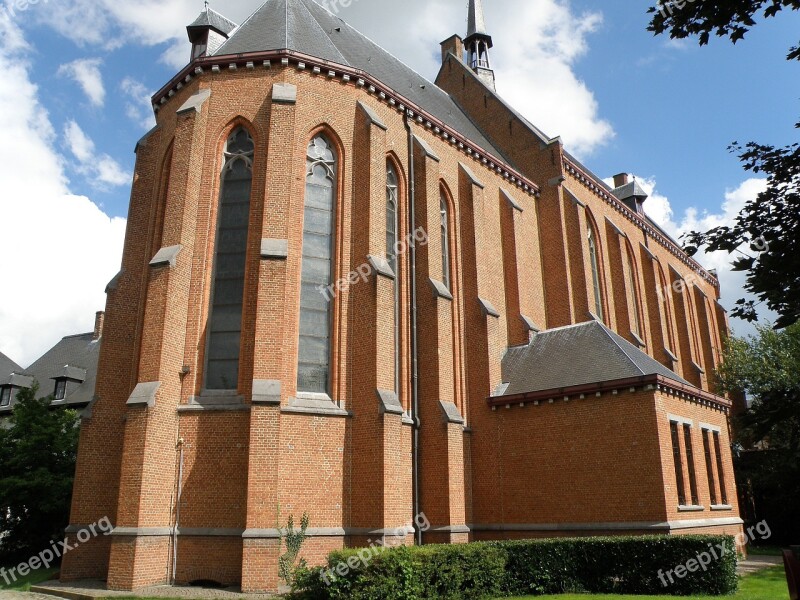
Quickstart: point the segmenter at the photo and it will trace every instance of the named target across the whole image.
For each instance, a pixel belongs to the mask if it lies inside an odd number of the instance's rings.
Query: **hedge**
[[[558,539],[486,542],[457,545],[430,545],[418,547],[347,549],[332,552],[328,557],[327,567],[297,570],[294,587],[295,597],[311,600],[343,599],[368,600],[479,599],[507,596],[553,594],[568,592],[687,596],[733,594],[737,587],[735,543],[732,536],[709,535],[705,536],[658,536]],[[701,556],[707,564],[704,569],[699,563]]]

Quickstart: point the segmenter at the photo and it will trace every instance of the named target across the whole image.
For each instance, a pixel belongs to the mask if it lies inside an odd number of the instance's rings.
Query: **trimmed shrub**
[[[332,552],[329,556],[327,567],[297,570],[294,585],[296,597],[316,600],[335,599],[372,600],[480,599],[504,596],[554,594],[569,592],[669,595],[721,595],[734,593],[737,586],[735,545],[731,536],[644,536],[485,542],[460,545],[433,545],[418,547],[351,549]]]

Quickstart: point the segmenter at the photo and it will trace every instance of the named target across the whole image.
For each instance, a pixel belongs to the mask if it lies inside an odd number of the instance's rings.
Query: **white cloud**
[[[602,13],[597,10],[579,12],[566,0],[496,0],[486,10],[488,30],[496,36],[492,53],[493,65],[496,70],[498,92],[523,115],[549,135],[562,137],[567,148],[580,156],[587,156],[608,142],[615,135],[612,125],[602,117],[594,94],[576,74],[574,65],[589,51],[588,38],[603,25]],[[60,33],[79,43],[117,48],[124,42],[151,46],[166,45],[160,61],[175,69],[183,67],[189,59],[189,45],[184,28],[199,14],[199,3],[193,0],[147,0],[131,3],[114,0],[73,0],[69,2],[51,3],[41,17]],[[433,79],[440,66],[439,42],[457,32],[463,35],[466,29],[466,3],[449,0],[410,0],[400,3],[383,0],[373,0],[342,7],[340,17],[365,31],[380,44],[428,78]],[[263,0],[242,0],[234,4],[211,3],[213,7],[240,24]]]
[[[0,240],[0,270],[3,274],[5,293],[0,301],[0,350],[23,366],[27,366],[63,336],[93,329],[94,313],[105,305],[104,286],[119,268],[125,225],[125,219],[107,217],[89,198],[70,194],[62,159],[53,149],[57,139],[48,115],[39,102],[38,89],[31,81],[27,45],[22,34],[5,13],[0,10],[0,60],[5,66],[0,72],[0,126],[4,134],[0,139],[0,223],[6,224]]]
[[[746,203],[765,190],[767,183],[764,178],[749,178],[735,188],[726,190],[718,212],[701,211],[694,207],[687,208],[677,221],[669,199],[658,192],[656,178],[636,178],[649,196],[644,206],[647,214],[678,242],[683,234],[693,231],[705,231],[714,227],[733,224],[737,216]],[[701,250],[695,257],[706,269],[713,269],[717,271],[721,287],[721,302],[729,311],[733,308],[736,301],[741,298],[754,299],[754,296],[744,293],[746,273],[732,271],[731,264],[734,257],[725,252],[706,253]],[[736,319],[731,319],[732,325],[737,335],[753,334],[755,330],[752,324]],[[758,313],[762,319],[774,320],[775,316],[762,305]],[[749,248],[743,246],[742,251],[753,254]]]
[[[126,77],[120,84],[120,89],[126,97],[125,102],[125,111],[127,116],[146,130],[151,129],[155,124],[155,119],[151,103],[151,99],[152,95],[142,83],[130,77]]]
[[[111,157],[107,154],[97,154],[94,142],[87,136],[75,121],[71,120],[66,123],[64,134],[65,141],[70,150],[78,161],[77,171],[86,176],[89,183],[95,187],[103,188],[107,185],[118,186],[129,184],[132,176],[127,172]]]
[[[496,76],[497,91],[509,104],[549,136],[561,136],[568,150],[580,156],[589,155],[607,143],[615,135],[612,125],[600,116],[598,104],[592,92],[575,72],[575,65],[589,50],[589,36],[603,24],[602,12],[596,11],[577,12],[567,0],[497,0],[490,11],[486,12],[488,31],[494,34],[494,46],[490,53]],[[439,42],[456,32],[464,34],[466,12],[464,4],[438,0],[428,4],[418,12],[417,22],[401,28],[395,27],[390,18],[384,32],[386,45],[422,73],[429,76],[438,72],[440,64]],[[408,19],[408,11],[397,18]]]
[[[106,93],[100,68],[103,60],[96,58],[94,59],[80,59],[60,66],[58,70],[58,74],[64,76],[68,76],[78,83],[90,101],[92,105],[99,107],[104,105]]]

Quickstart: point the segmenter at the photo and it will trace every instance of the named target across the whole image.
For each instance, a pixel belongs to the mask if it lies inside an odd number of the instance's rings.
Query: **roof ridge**
[[[312,11],[308,7],[305,0],[287,0],[286,4],[287,8],[287,22],[288,20],[288,7],[289,1],[297,1],[303,8],[317,25],[319,28],[325,35],[330,44],[342,60],[342,64],[349,67],[353,66],[346,58],[331,37],[329,33],[318,20]],[[327,9],[313,0],[309,0],[320,7],[327,11]],[[330,14],[344,22],[344,21],[332,12],[328,11]],[[287,38],[288,36],[288,21],[287,23]]]
[[[602,323],[598,321],[593,321],[601,327],[601,329],[612,342],[622,351],[625,356],[635,368],[637,370],[643,375],[645,374],[644,370],[639,365],[623,346],[614,338],[619,337],[620,340],[626,341],[622,337],[612,331]]]

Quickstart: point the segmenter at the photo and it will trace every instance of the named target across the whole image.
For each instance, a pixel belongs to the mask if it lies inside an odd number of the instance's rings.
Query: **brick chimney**
[[[103,332],[105,312],[101,311],[97,311],[96,316],[93,337],[92,339],[95,341],[99,340],[102,336]]]
[[[621,173],[614,176],[614,187],[617,188],[621,187],[629,183],[629,175],[626,173]]]
[[[462,38],[456,34],[447,39],[441,43],[442,57],[442,64],[446,61],[448,54],[452,53],[459,61],[463,62],[464,54],[464,44]]]

